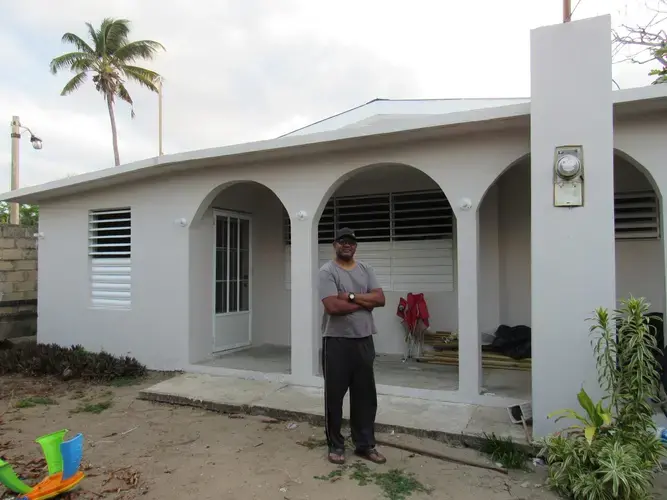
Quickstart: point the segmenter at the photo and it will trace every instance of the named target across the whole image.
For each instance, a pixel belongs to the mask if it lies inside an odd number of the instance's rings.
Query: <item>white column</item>
[[[315,341],[317,330],[318,294],[317,289],[317,243],[310,216],[304,220],[299,220],[292,215],[291,228],[291,368],[292,380],[296,383],[308,384],[315,374],[317,355],[317,345]]]
[[[474,206],[468,210],[457,213],[456,227],[457,249],[458,322],[459,346],[459,376],[458,389],[461,394],[474,399],[480,392],[482,376],[480,336],[478,320],[478,264],[479,260],[477,207]]]
[[[531,167],[532,382],[534,433],[539,438],[563,426],[545,418],[554,410],[578,407],[577,394],[583,385],[595,401],[600,397],[594,353],[590,341],[588,320],[596,307],[615,308],[615,256],[613,174],[613,142],[611,48],[609,41],[611,22],[609,15],[532,30],[531,37]],[[553,207],[553,173],[555,148],[564,145],[583,145],[584,207]]]

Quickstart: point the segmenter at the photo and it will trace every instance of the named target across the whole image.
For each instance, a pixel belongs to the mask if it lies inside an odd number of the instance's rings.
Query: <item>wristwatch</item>
[[[354,302],[355,298],[355,294],[350,292],[348,295],[348,298],[349,302]]]

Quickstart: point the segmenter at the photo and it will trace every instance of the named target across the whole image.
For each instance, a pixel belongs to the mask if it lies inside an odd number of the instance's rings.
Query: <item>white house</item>
[[[586,320],[597,306],[613,308],[619,296],[646,296],[657,312],[666,312],[663,192],[667,190],[667,85],[612,91],[608,16],[533,30],[531,100],[376,101],[277,139],[159,157],[3,194],[2,199],[40,205],[38,340],[134,356],[154,369],[174,369],[283,380],[302,385],[320,386],[318,357],[320,308],[315,288],[318,266],[330,256],[334,226],[353,226],[361,237],[358,256],[375,267],[386,292],[387,308],[374,312],[380,333],[376,340],[379,392],[429,399],[500,406],[532,398],[536,435],[551,430],[545,414],[574,404],[581,384],[596,392],[596,376]],[[397,300],[409,292],[425,292],[435,330],[457,331],[461,340],[459,370],[400,363],[404,331],[396,316]],[[501,324],[532,327],[532,373],[481,370],[481,332],[493,332]],[[567,181],[569,163],[555,174],[555,159],[564,146],[578,146],[585,176]]]

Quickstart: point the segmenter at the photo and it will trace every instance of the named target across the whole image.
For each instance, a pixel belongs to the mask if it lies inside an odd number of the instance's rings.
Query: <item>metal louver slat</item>
[[[90,288],[91,306],[106,309],[129,309],[131,305],[131,247],[132,243],[131,232],[131,210],[127,208],[91,211],[89,215],[89,233],[88,242],[90,261],[90,269],[91,283]]]
[[[614,197],[614,204],[615,236],[617,240],[656,239],[660,238],[660,229],[659,206],[658,200],[654,191],[643,191],[637,192],[616,193]]]

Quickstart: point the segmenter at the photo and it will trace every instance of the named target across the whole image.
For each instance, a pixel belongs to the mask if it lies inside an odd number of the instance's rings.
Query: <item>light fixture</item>
[[[472,201],[468,198],[462,198],[459,205],[462,210],[469,210],[472,206]]]
[[[306,212],[302,210],[300,212],[299,210],[296,214],[297,219],[301,221],[305,220],[307,217],[307,212]]]
[[[31,134],[30,141],[32,145],[35,150],[41,150],[43,146],[42,140],[36,136]]]
[[[184,218],[179,218],[174,221],[175,224],[180,226],[182,227],[186,227],[187,225],[187,220]]]

